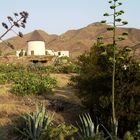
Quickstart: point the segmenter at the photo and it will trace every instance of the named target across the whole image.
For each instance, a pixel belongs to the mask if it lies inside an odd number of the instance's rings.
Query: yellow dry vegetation
[[[80,100],[76,97],[74,93],[74,89],[73,89],[69,86],[68,85],[71,75],[72,74],[51,74],[51,76],[56,78],[58,82],[57,81],[57,86],[54,90],[54,94],[52,95],[48,95],[51,97],[47,98],[42,96],[35,97],[37,96],[27,96],[23,97],[17,96],[11,93],[10,94],[10,89],[11,85],[0,85],[0,140],[8,140],[12,138],[11,133],[9,136],[9,132],[11,131],[11,126],[16,119],[21,115],[25,113],[31,112],[35,111],[37,103],[38,104],[43,103],[47,106],[49,102],[49,99],[54,100],[63,100],[64,102],[75,103],[80,104]],[[54,115],[54,119],[56,123],[64,122],[71,122],[68,120],[73,120],[74,115],[70,115],[74,108],[70,108],[69,110],[65,110],[62,112],[55,112],[56,111],[54,110],[48,110],[50,114],[56,113]],[[79,112],[75,112],[75,114],[77,113]]]

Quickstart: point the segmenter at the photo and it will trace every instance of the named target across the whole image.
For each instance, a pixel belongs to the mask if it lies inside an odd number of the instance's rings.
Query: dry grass
[[[66,87],[68,84],[71,77],[71,74],[51,74],[51,78],[52,77],[56,78],[58,82],[57,85],[59,87]]]
[[[45,103],[46,107],[47,106],[49,101],[48,97],[46,100],[45,98],[40,96],[41,97],[30,96],[32,97],[26,96],[28,97],[21,97],[11,94],[9,91],[11,85],[1,85],[0,88],[1,89],[0,93],[0,140],[8,140],[12,138],[9,138],[9,132],[11,129],[11,125],[17,117],[19,117],[21,114],[34,111],[37,103]],[[80,100],[74,95],[74,90],[68,86],[69,80],[71,76],[72,75],[64,74],[52,74],[51,76],[56,78],[58,82],[57,87],[54,91],[56,91],[55,92],[54,96],[50,96],[52,101],[52,99],[55,100],[59,99],[62,101],[71,103],[70,104],[70,109],[66,110],[65,110],[62,112],[57,112],[55,113],[54,118],[57,123],[64,122],[62,121],[69,122],[71,121],[69,120],[75,120],[73,118],[76,113],[79,113],[76,111],[74,115],[73,115],[69,115],[77,108],[71,107],[73,103],[80,104]],[[54,110],[50,110],[50,114],[52,112],[55,112]],[[3,136],[1,136],[2,133]]]

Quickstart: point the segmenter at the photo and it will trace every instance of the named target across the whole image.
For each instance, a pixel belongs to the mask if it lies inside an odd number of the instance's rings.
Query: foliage
[[[57,66],[67,63],[71,60],[69,60],[69,57],[64,56],[66,57],[56,57],[55,62],[54,60],[54,65]]]
[[[54,63],[54,66],[52,67],[50,67],[51,72],[62,73],[74,73],[78,70],[77,69],[75,62],[72,61],[72,59],[71,61],[69,57],[60,57],[56,58],[56,59]]]
[[[29,69],[27,66],[27,68],[21,65],[14,64],[10,64],[6,65],[1,64],[0,67],[0,84],[12,83],[12,87],[11,92],[16,94],[17,95],[22,95],[20,96],[32,94],[39,95],[43,95],[47,93],[52,93],[52,89],[56,86],[56,81],[55,79],[50,77],[48,73],[49,72],[45,73],[45,68],[40,66],[34,69]]]
[[[44,95],[52,92],[52,90],[55,86],[56,84],[56,80],[47,75],[42,75],[29,72],[23,72],[25,73],[20,73],[20,75],[12,87],[11,92],[17,95],[22,95],[20,96],[32,94],[39,95]]]
[[[28,71],[38,73],[43,73],[41,74],[45,73],[43,74],[48,73],[49,73],[49,69],[48,66],[44,66],[40,63],[36,63],[35,65],[34,63],[29,65],[28,64],[27,69]]]
[[[123,140],[134,140],[134,138],[131,133],[132,132],[127,131],[124,136]]]
[[[94,123],[93,123],[89,114],[85,114],[81,116],[79,116],[81,124],[83,125],[81,127],[78,123],[79,128],[78,126],[79,130],[79,133],[78,133],[81,138],[82,136],[85,137],[94,137],[96,132],[95,133],[95,128]]]
[[[76,133],[78,129],[74,126],[71,124],[69,125],[64,122],[62,123],[61,123],[57,126],[54,125],[54,126],[50,128],[48,132],[44,132],[42,137],[41,140],[45,140],[46,137],[48,140],[52,140],[65,139],[66,137],[70,137],[71,136],[75,133]]]
[[[7,73],[14,72],[21,71],[25,70],[25,67],[23,65],[17,64],[5,64],[7,65],[3,64],[0,64],[0,73]]]
[[[140,140],[140,121],[138,121],[136,129],[134,130],[132,134],[135,139]]]
[[[20,135],[16,138],[19,140],[19,139],[36,140],[57,140],[62,137],[63,138],[73,135],[77,130],[77,128],[72,125],[68,125],[64,123],[59,124],[58,126],[54,125],[53,120],[53,114],[51,117],[46,110],[44,105],[40,106],[42,107],[36,107],[36,112],[28,113],[24,115],[20,118],[15,127],[16,133],[16,134]]]
[[[0,85],[5,84],[7,81],[7,76],[4,74],[0,74]]]
[[[3,52],[0,48],[0,56],[4,55],[3,54]]]
[[[25,71],[25,70],[24,66],[20,65],[13,64],[9,64],[5,65],[6,64],[0,64],[0,84],[4,84],[13,82],[17,80],[17,77],[19,77],[19,73]]]
[[[41,136],[44,131],[48,131],[49,129],[52,125],[52,117],[54,116],[49,116],[48,112],[46,110],[44,105],[43,105],[39,108],[37,105],[36,112],[31,113],[23,115],[22,118],[22,120],[19,120],[23,123],[21,124],[20,125],[15,127],[15,128],[19,133],[21,137],[21,139],[26,138],[24,139],[31,140],[39,140]]]
[[[4,43],[11,48],[14,49],[14,46],[10,43],[2,40],[3,37],[10,31],[12,31],[20,37],[23,37],[23,35],[19,30],[18,34],[14,29],[14,27],[18,28],[22,27],[20,28],[25,28],[25,24],[27,23],[27,19],[29,15],[28,12],[24,11],[18,13],[14,13],[14,18],[10,17],[12,16],[7,16],[8,23],[2,22],[2,26],[5,27],[3,28],[7,30],[1,35],[0,36],[0,40],[4,41],[2,42]]]
[[[118,6],[119,8],[122,4],[122,3],[118,1],[120,0],[111,0],[108,2],[110,6],[110,9],[113,11],[110,13],[104,13],[104,16],[109,17],[111,16],[113,20],[110,23],[110,21],[108,22],[112,25],[108,27],[107,28],[108,31],[112,31],[112,42],[113,52],[113,56],[110,57],[110,59],[113,63],[112,64],[113,68],[112,69],[112,101],[111,99],[112,105],[112,118],[113,128],[113,132],[117,137],[117,126],[118,128],[117,123],[118,121],[116,115],[115,97],[116,92],[115,88],[115,84],[116,76],[115,78],[116,68],[116,51],[117,47],[116,43],[117,41],[121,41],[125,39],[124,36],[127,36],[127,33],[121,33],[123,34],[118,36],[116,33],[116,28],[119,26],[123,26],[129,23],[126,21],[124,21],[120,18],[119,17],[124,14],[124,11],[122,10],[118,10]],[[102,23],[106,23],[106,20],[103,20]]]
[[[96,140],[104,140],[109,138],[112,139],[112,137],[110,133],[108,131],[102,124],[97,124],[99,125],[95,126],[94,123],[91,118],[89,114],[85,113],[85,114],[79,116],[80,119],[80,123],[82,124],[77,123],[78,125],[79,130],[78,133],[79,137],[80,135],[81,140],[89,140],[87,139],[91,140],[89,139],[93,140],[91,139]],[[102,130],[107,133],[107,135],[105,138],[103,131],[102,132],[101,129],[102,127]]]
[[[67,64],[60,67],[59,70],[61,73],[68,73],[66,74],[71,73],[75,73],[77,70],[77,68],[75,64],[69,63],[71,64]]]
[[[102,46],[102,44],[95,44],[91,49],[90,51],[82,55],[78,58],[78,62],[77,64],[79,69],[78,74],[73,77],[72,78],[73,86],[75,86],[78,90],[79,91],[78,95],[82,100],[85,105],[89,108],[93,115],[95,124],[102,122],[107,128],[111,129],[111,96],[112,68],[112,59],[110,59],[113,54],[112,45]],[[129,49],[125,48],[121,49],[116,51],[116,72],[115,76],[116,78],[115,85],[116,91],[115,100],[116,112],[116,116],[119,120],[123,117],[128,119],[128,121],[138,121],[140,117],[138,111],[139,103],[138,99],[140,98],[140,87],[139,83],[140,79],[140,68],[139,64],[131,55],[131,53]],[[102,52],[106,52],[106,54],[104,53]],[[125,127],[127,126],[123,126],[121,127]]]

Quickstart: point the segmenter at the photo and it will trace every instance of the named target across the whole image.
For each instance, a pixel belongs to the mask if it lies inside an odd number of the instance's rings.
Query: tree
[[[7,30],[1,35],[0,36],[0,40],[2,40],[5,44],[13,49],[14,47],[12,44],[1,39],[10,31],[11,31],[18,35],[19,37],[23,37],[22,31],[21,33],[19,30],[18,34],[14,29],[15,27],[18,28],[23,27],[21,28],[25,28],[25,23],[26,25],[27,19],[29,14],[25,11],[23,11],[19,13],[14,13],[14,17],[16,18],[12,18],[11,16],[7,16],[8,21],[9,23],[8,24],[4,22],[2,22],[2,26]]]
[[[114,134],[117,135],[117,120],[115,110],[115,80],[116,64],[116,53],[117,43],[116,45],[117,40],[122,40],[125,38],[122,36],[127,35],[127,33],[123,33],[121,34],[123,35],[118,37],[116,34],[116,30],[117,26],[122,26],[128,24],[128,22],[126,21],[124,21],[120,18],[118,17],[120,16],[125,13],[123,12],[125,11],[121,10],[117,11],[117,8],[123,4],[117,0],[111,0],[109,1],[110,7],[111,10],[112,8],[113,12],[111,13],[104,13],[104,16],[111,16],[113,17],[112,22],[108,22],[112,25],[106,29],[108,29],[108,31],[112,31],[113,32],[112,41],[113,53],[113,57],[109,59],[111,59],[113,63],[112,78],[112,114],[113,128]],[[105,23],[106,23],[106,20],[104,20],[100,22]],[[118,23],[120,24],[117,24]]]
[[[103,123],[108,129],[113,131],[111,125],[111,114],[112,99],[111,101],[112,95],[111,91],[112,85],[111,87],[112,79],[112,67],[113,69],[112,61],[110,61],[114,54],[114,49],[110,43],[106,46],[99,42],[93,46],[89,52],[85,52],[83,55],[79,56],[77,64],[78,66],[78,75],[74,76],[72,79],[73,84],[79,91],[78,95],[82,100],[86,107],[90,109],[93,114],[94,118],[95,126],[99,123]],[[123,134],[124,130],[130,129],[131,126],[133,128],[137,125],[130,125],[130,127],[122,124],[125,123],[126,119],[130,120],[130,122],[137,122],[140,118],[138,111],[139,106],[140,90],[140,84],[139,86],[140,78],[140,68],[139,64],[131,55],[131,50],[127,47],[121,49],[116,47],[116,58],[115,56],[116,61],[115,86],[115,94],[116,117],[119,121],[119,133]]]

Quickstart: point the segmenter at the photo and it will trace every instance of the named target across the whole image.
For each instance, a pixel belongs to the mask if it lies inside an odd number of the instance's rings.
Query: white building
[[[46,49],[46,55],[53,56],[55,56],[55,51],[50,49]]]
[[[23,56],[25,56],[25,54],[28,56],[50,56],[65,57],[69,57],[69,51],[58,51],[54,52],[56,51],[50,49],[46,49],[45,42],[45,41],[41,35],[36,29],[31,35],[30,39],[27,42],[27,47],[26,51],[22,49]],[[18,56],[19,58],[21,51],[20,49],[20,51],[16,51],[16,56]]]
[[[24,56],[25,56],[26,52],[27,51],[20,49],[22,50],[17,50],[16,52],[16,56],[19,57],[21,56],[19,55]]]
[[[35,30],[32,34],[32,35],[28,42],[26,43],[28,43],[27,46],[27,56],[33,55],[38,56],[45,55],[45,41],[41,36],[37,30]]]
[[[55,56],[62,57],[69,57],[69,51],[57,51],[56,53],[55,51]]]

